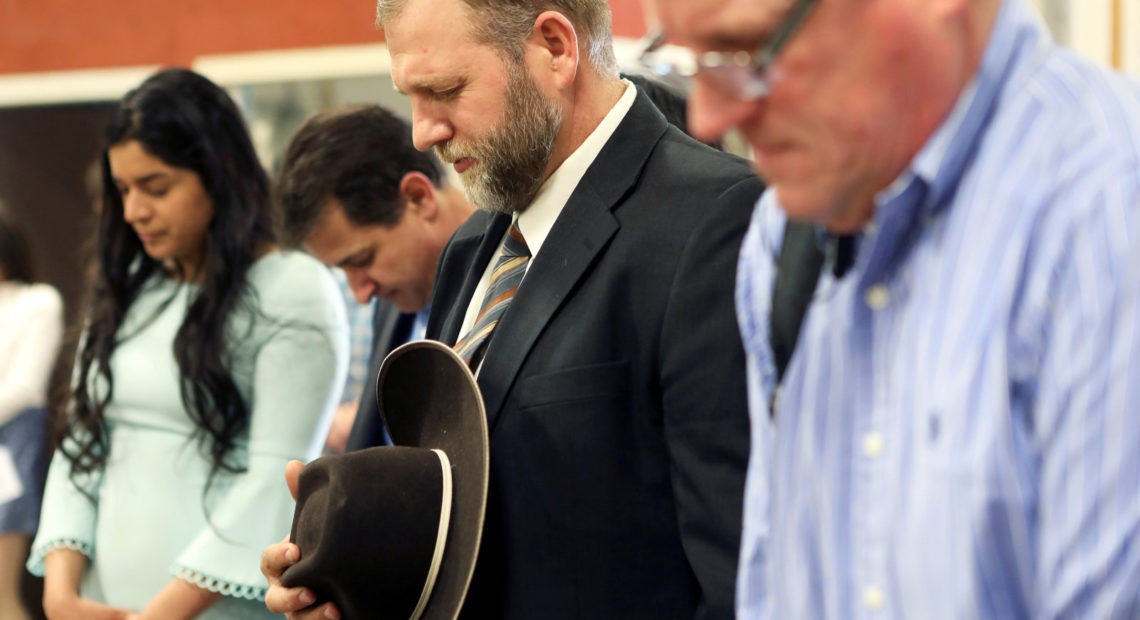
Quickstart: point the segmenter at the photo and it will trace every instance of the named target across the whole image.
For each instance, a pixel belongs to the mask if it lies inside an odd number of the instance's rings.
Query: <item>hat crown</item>
[[[418,605],[422,605],[424,620],[457,618],[473,574],[483,527],[489,469],[488,432],[481,394],[468,366],[450,348],[436,341],[422,340],[403,345],[386,356],[377,378],[378,407],[396,446],[384,446],[318,459],[302,470],[292,536],[301,551],[301,560],[286,571],[281,582],[288,587],[308,586],[323,600],[335,601],[346,620],[357,618],[412,618]],[[450,495],[444,492],[448,473],[452,482]],[[439,560],[433,583],[432,558]],[[435,451],[445,454],[446,469]]]
[[[288,570],[282,582],[303,584],[312,589],[321,600],[334,600],[346,617],[408,620],[421,611],[437,575],[449,521],[452,496],[450,463],[442,452],[424,448],[394,446],[319,459],[304,468],[299,482],[303,492],[297,506],[291,537],[303,553],[300,561]],[[375,493],[344,501],[364,486]],[[362,509],[375,517],[365,520],[357,517]],[[367,505],[378,500],[382,505]]]

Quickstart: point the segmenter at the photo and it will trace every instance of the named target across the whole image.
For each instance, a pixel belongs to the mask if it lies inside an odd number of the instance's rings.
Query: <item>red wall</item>
[[[199,55],[318,46],[375,43],[383,38],[373,25],[375,0],[113,0],[103,3],[74,0],[0,0],[0,74],[144,65],[188,65]],[[639,37],[644,31],[640,0],[612,0],[616,35]]]
[[[646,29],[642,6],[643,0],[608,0],[613,14],[614,30],[614,35],[635,38],[639,38],[645,34]]]

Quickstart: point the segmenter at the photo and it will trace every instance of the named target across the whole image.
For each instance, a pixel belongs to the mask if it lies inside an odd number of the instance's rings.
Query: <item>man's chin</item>
[[[775,194],[777,203],[790,220],[822,224],[831,214],[827,203],[822,201],[810,189],[806,190],[793,184],[774,181],[768,186]]]
[[[516,207],[511,205],[495,203],[497,204],[485,205],[487,206],[476,204],[478,209],[492,213],[510,215],[521,214],[529,208],[530,204],[528,203]]]
[[[468,198],[478,209],[492,213],[500,213],[509,215],[520,214],[527,210],[533,200],[533,195],[529,198],[520,197],[510,198],[499,196],[494,196],[468,189],[467,194]]]
[[[832,234],[852,234],[860,232],[875,214],[873,204],[849,199],[839,200],[833,199],[811,188],[798,187],[790,184],[777,183],[770,186],[775,193],[777,203],[790,220],[818,224]]]
[[[402,297],[386,298],[386,300],[394,306],[399,312],[407,314],[414,314],[426,307],[427,303],[421,300],[412,300]]]

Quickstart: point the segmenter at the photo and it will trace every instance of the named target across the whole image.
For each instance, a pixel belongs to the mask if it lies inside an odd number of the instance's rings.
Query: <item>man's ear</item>
[[[529,48],[538,52],[536,57],[529,58],[532,70],[538,71],[538,75],[547,74],[556,88],[563,89],[574,81],[580,60],[578,35],[573,25],[565,15],[556,11],[546,11],[537,16],[527,42]]]
[[[436,198],[436,189],[431,180],[421,172],[415,171],[409,171],[402,177],[399,186],[399,193],[406,202],[406,208],[423,219],[430,221],[435,219],[438,214],[438,206]]]

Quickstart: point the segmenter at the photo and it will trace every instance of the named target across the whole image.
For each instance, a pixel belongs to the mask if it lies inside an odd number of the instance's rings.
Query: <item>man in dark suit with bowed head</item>
[[[743,486],[749,442],[743,351],[732,309],[736,255],[761,186],[744,161],[701,145],[669,125],[644,95],[619,77],[612,52],[609,9],[604,0],[412,0],[380,1],[378,15],[391,53],[393,83],[412,99],[414,142],[454,166],[478,210],[456,233],[441,256],[427,334],[455,346],[477,373],[490,427],[491,479],[483,541],[463,616],[473,618],[731,618],[738,552]],[[269,581],[268,607],[298,619],[338,617],[339,612],[307,588],[283,588],[278,577],[300,554],[294,545],[283,543],[266,549],[262,567]]]
[[[459,189],[448,182],[438,158],[413,148],[409,123],[378,105],[364,105],[318,113],[305,121],[287,144],[277,177],[277,196],[285,242],[304,249],[327,265],[342,268],[359,303],[379,298],[374,315],[371,365],[354,418],[340,423],[350,426],[345,449],[354,450],[389,443],[376,406],[375,380],[381,361],[393,348],[424,336],[436,265],[446,241],[474,209]]]

